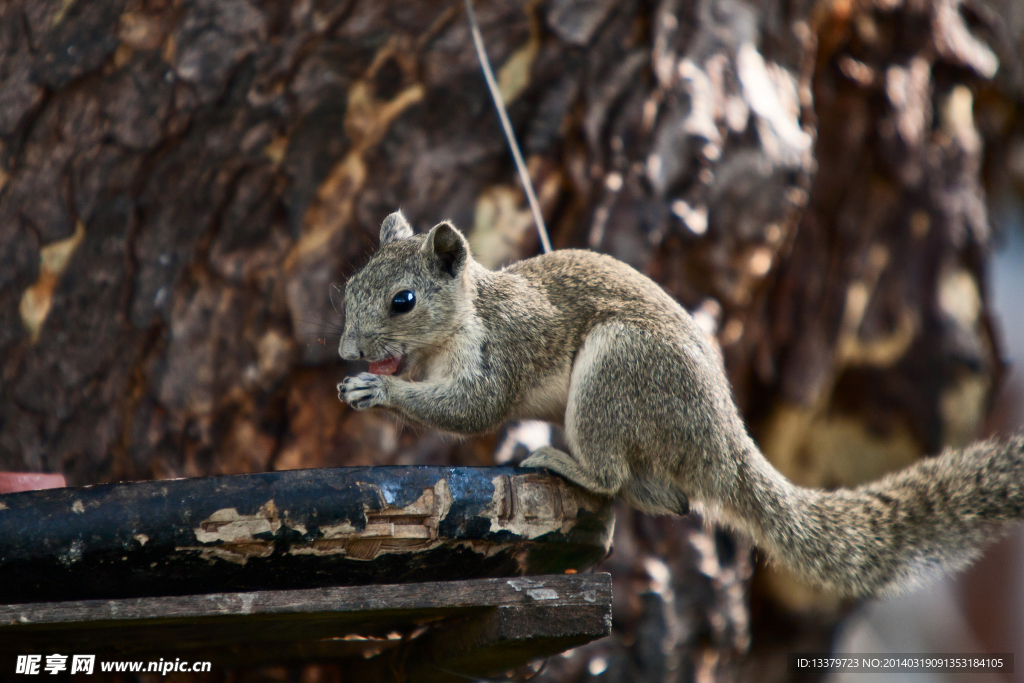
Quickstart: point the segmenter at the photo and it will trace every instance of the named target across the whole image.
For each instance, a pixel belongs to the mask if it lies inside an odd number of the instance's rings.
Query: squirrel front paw
[[[339,398],[342,402],[347,403],[353,408],[359,411],[374,407],[386,405],[386,377],[369,373],[361,373],[354,377],[347,377],[337,385]]]

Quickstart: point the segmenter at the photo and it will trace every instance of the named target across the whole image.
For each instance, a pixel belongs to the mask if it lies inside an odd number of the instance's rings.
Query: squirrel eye
[[[414,292],[410,290],[403,290],[394,295],[391,304],[392,313],[399,314],[406,313],[412,310],[415,304],[416,298]]]

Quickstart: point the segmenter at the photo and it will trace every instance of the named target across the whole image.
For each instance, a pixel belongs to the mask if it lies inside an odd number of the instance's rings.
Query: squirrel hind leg
[[[615,479],[620,499],[639,511],[659,515],[672,514],[685,515],[689,510],[689,502],[671,471],[674,462],[673,427],[678,409],[672,396],[679,377],[665,369],[673,360],[671,344],[659,342],[650,332],[629,324],[612,322],[595,326],[586,337],[573,365],[565,418],[565,433],[570,452],[582,468],[604,479]]]
[[[583,467],[569,454],[550,446],[544,446],[532,452],[530,456],[520,464],[522,468],[545,468],[562,476],[576,484],[596,494],[610,496],[616,495],[624,482],[624,478],[620,478],[613,476],[601,476],[597,473]]]

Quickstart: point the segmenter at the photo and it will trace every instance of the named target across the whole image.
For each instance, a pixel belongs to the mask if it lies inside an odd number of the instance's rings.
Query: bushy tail
[[[824,491],[796,487],[775,471],[759,453],[749,454],[727,516],[754,521],[748,529],[773,560],[792,568],[808,581],[833,592],[854,596],[895,594],[922,584],[938,574],[959,570],[978,557],[985,546],[1005,533],[1009,522],[1024,519],[1024,433],[1003,441],[993,440],[973,444],[962,451],[949,451],[855,489]],[[761,507],[762,513],[751,515],[753,505]]]

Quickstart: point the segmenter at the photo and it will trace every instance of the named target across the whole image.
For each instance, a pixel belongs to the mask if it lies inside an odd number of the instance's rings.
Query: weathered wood
[[[547,573],[591,567],[608,553],[613,515],[610,503],[547,473],[509,468],[382,467],[326,469],[110,485],[0,495],[0,602],[14,602],[210,593],[214,591],[299,588]]]
[[[0,605],[0,667],[17,654],[68,652],[93,653],[109,659],[187,658],[214,661],[219,667],[354,658],[361,659],[389,650],[417,680],[446,680],[444,670],[479,671],[511,667],[606,635],[610,632],[611,580],[608,574],[578,574],[424,583],[67,602]],[[394,660],[371,662],[362,666],[392,668]]]

